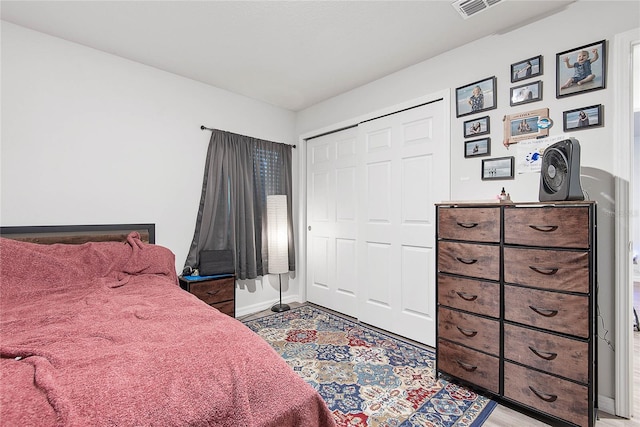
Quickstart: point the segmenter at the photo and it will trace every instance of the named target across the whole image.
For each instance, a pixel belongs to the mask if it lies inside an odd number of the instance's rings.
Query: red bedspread
[[[81,245],[39,245],[0,238],[0,357],[0,418],[2,425],[29,426],[200,426],[334,426],[334,421],[324,402],[311,386],[304,382],[268,344],[238,321],[218,312],[178,287],[173,254],[168,249],[142,243],[135,232],[126,243],[89,243]]]

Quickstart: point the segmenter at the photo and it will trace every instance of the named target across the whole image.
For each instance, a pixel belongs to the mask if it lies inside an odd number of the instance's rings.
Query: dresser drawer
[[[572,295],[524,288],[508,285],[504,285],[504,291],[505,307],[504,312],[505,320],[511,321],[540,328],[585,338],[589,337],[589,300],[587,296]]]
[[[589,347],[587,342],[558,336],[509,324],[504,324],[504,358],[513,361],[586,384],[588,380]]]
[[[438,208],[438,237],[445,239],[487,242],[500,242],[500,212],[499,208]]]
[[[190,287],[189,291],[198,298],[210,305],[227,301],[234,301],[235,281],[234,277],[197,282],[190,283]]]
[[[504,269],[504,278],[505,282],[570,292],[589,293],[589,253],[581,251],[563,251],[504,247],[504,265],[509,267]]]
[[[221,312],[230,316],[231,317],[235,317],[235,301],[233,300],[229,300],[219,303],[217,303],[209,304],[213,307],[217,309]]]
[[[498,283],[477,280],[443,275],[438,275],[438,302],[443,305],[456,308],[475,313],[498,318],[500,314],[500,288]]]
[[[504,237],[505,244],[510,244],[552,247],[589,248],[589,209],[585,207],[541,207],[539,208],[513,208],[504,210],[504,220],[505,224]]]
[[[513,400],[581,426],[589,426],[589,396],[587,387],[509,363],[504,363],[504,397]]]
[[[459,345],[443,340],[438,340],[437,352],[438,370],[484,388],[495,393],[499,393],[499,359]]]
[[[499,280],[500,258],[500,246],[440,241],[438,244],[438,267],[439,271],[492,280]]]
[[[451,310],[443,307],[438,307],[438,336],[497,356],[499,355],[500,332],[500,325],[498,321],[484,318],[468,313]]]

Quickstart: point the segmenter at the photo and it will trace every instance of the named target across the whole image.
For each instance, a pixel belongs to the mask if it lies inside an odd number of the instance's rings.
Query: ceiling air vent
[[[467,19],[474,15],[487,9],[501,2],[503,0],[458,0],[452,4],[452,5],[464,19]]]

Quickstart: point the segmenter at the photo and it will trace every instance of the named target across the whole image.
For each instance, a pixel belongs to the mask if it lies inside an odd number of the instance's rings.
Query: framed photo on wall
[[[482,180],[499,180],[514,179],[514,169],[515,159],[514,156],[486,159],[482,161]]]
[[[465,158],[478,157],[486,156],[490,155],[490,144],[491,140],[487,136],[487,138],[465,141]]]
[[[606,81],[606,40],[602,40],[591,44],[586,45],[556,54],[556,97],[559,98],[578,94],[589,91],[604,89]]]
[[[513,83],[530,78],[537,76],[543,75],[543,60],[541,55],[540,55],[511,65],[511,82]]]
[[[504,139],[503,144],[507,147],[511,144],[527,139],[534,139],[539,137],[548,136],[548,127],[544,123],[549,120],[549,108],[543,108],[526,112],[504,116]]]
[[[603,126],[603,107],[601,104],[588,107],[585,107],[563,112],[563,131],[573,131],[586,129],[592,127],[599,127]]]
[[[496,84],[498,79],[494,76],[457,88],[456,89],[456,117],[459,117],[497,108],[497,91]]]
[[[531,83],[518,86],[511,88],[510,93],[510,105],[514,106],[542,100],[542,81],[538,79],[538,81]]]
[[[467,138],[474,136],[484,135],[490,133],[490,116],[485,116],[475,119],[469,120],[464,122],[464,137]]]

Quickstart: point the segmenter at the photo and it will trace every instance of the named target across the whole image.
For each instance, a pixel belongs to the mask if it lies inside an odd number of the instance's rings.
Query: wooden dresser
[[[556,202],[550,203],[494,204],[437,204],[437,371],[465,383],[489,392],[499,399],[525,408],[567,425],[594,427],[596,407],[596,294],[595,202]]]
[[[235,317],[235,275],[221,275],[219,276],[208,276],[204,277],[196,276],[181,276],[179,280],[181,288],[193,294],[206,303],[231,317]]]

